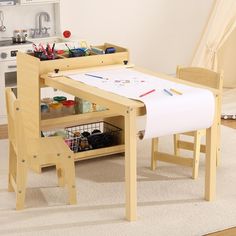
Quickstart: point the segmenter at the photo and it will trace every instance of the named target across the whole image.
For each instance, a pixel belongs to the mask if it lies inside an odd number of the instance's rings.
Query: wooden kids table
[[[124,139],[121,139],[120,145],[113,147],[94,150],[78,153],[78,158],[87,158],[94,157],[116,153],[125,152],[125,181],[126,203],[126,220],[133,221],[137,219],[137,185],[136,162],[137,156],[136,152],[137,140],[136,121],[137,117],[145,114],[145,107],[143,103],[102,90],[67,78],[62,74],[71,73],[75,73],[88,72],[92,70],[107,69],[117,67],[124,67],[130,65],[124,65],[123,61],[128,59],[128,51],[118,47],[118,51],[121,50],[120,54],[114,55],[104,55],[99,58],[95,56],[97,58],[68,58],[51,61],[41,61],[33,56],[22,53],[17,54],[18,97],[24,110],[23,115],[24,120],[28,125],[25,132],[28,138],[39,137],[42,129],[52,127],[63,127],[80,122],[101,119],[106,120],[124,129]],[[49,86],[101,105],[107,107],[109,110],[98,112],[94,112],[47,120],[41,120],[40,111],[40,88],[44,86]],[[209,201],[213,200],[215,196],[216,174],[216,145],[217,119],[215,118],[212,126],[207,129],[206,138],[205,196],[205,199]],[[193,86],[197,86],[165,75],[153,73],[146,70],[132,67],[139,71],[178,83],[182,83]],[[59,69],[58,77],[53,77],[49,76],[48,72],[54,72],[54,69]],[[216,101],[218,95],[216,91],[212,90],[215,95]]]

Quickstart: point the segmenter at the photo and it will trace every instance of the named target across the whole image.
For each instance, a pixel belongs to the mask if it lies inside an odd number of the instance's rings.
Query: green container
[[[58,102],[62,102],[67,100],[68,99],[64,96],[57,96],[53,97],[53,100]]]

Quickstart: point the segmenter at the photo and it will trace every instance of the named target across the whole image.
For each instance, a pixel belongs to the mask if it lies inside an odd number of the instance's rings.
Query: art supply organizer
[[[59,75],[64,71],[74,71],[93,67],[108,66],[116,66],[127,64],[129,58],[129,54],[127,49],[111,44],[107,43],[96,47],[105,50],[105,48],[114,47],[116,53],[86,56],[82,57],[62,58],[55,60],[47,60],[43,61],[29,54],[19,52],[17,55],[17,78],[18,98],[20,99],[23,113],[22,114],[24,120],[28,125],[25,129],[25,135],[29,138],[37,138],[41,136],[41,132],[46,132],[50,130],[63,129],[67,130],[68,134],[73,133],[72,129],[84,128],[86,124],[92,125],[95,124],[103,125],[104,129],[108,127],[113,127],[112,136],[114,139],[111,144],[107,143],[103,148],[100,144],[99,148],[90,146],[86,151],[82,151],[77,148],[75,157],[75,161],[80,160],[99,157],[119,153],[124,153],[125,148],[124,141],[124,134],[122,131],[124,128],[124,117],[116,114],[108,109],[100,111],[84,113],[85,114],[76,114],[48,119],[48,118],[43,119],[41,115],[40,105],[41,95],[41,90],[46,86],[53,87],[53,85],[41,78],[42,76],[57,71]],[[57,89],[97,104],[103,106],[106,104],[101,104],[95,99],[85,93],[74,94],[65,87],[63,86]],[[36,165],[32,168],[39,173],[43,167],[53,165],[50,163],[45,163],[42,165]],[[76,140],[77,142],[81,142],[82,137],[69,136],[68,140]],[[106,135],[110,134],[112,133],[102,131],[101,135],[104,141]],[[90,137],[90,143],[92,142]]]

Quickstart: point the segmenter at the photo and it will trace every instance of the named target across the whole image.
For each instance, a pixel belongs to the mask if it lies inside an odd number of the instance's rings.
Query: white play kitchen
[[[30,53],[34,51],[33,44],[35,48],[48,46],[54,49],[66,49],[65,42],[68,42],[68,45],[72,47],[77,46],[77,42],[63,36],[60,27],[60,0],[0,0],[0,99],[0,126],[4,127],[7,123],[5,99],[5,87],[16,87],[17,83],[17,77],[16,55],[18,51]],[[44,90],[44,97],[53,92],[54,91],[49,88]]]

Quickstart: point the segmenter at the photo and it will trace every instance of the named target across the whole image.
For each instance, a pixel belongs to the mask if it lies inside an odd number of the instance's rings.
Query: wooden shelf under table
[[[41,127],[42,131],[49,129],[59,128],[62,127],[66,127],[75,125],[79,125],[81,124],[94,122],[103,120],[106,118],[110,117],[114,117],[118,115],[113,112],[112,112],[109,110],[104,110],[106,111],[87,112],[89,113],[77,114],[64,116],[58,117],[54,117],[46,119],[41,119]]]

